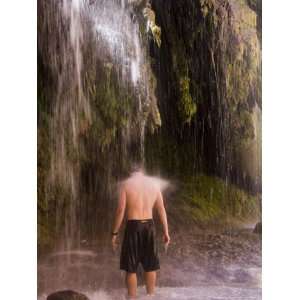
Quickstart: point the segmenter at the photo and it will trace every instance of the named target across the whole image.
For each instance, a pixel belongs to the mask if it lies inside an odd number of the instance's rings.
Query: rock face
[[[161,122],[155,94],[156,80],[151,69],[147,48],[149,35],[159,46],[160,40],[160,29],[155,23],[155,15],[147,1],[130,1],[131,5],[122,8],[120,1],[81,1],[73,1],[39,0],[38,5],[38,154],[38,234],[39,248],[48,248],[52,246],[60,232],[65,232],[72,242],[73,246],[78,245],[80,228],[84,227],[86,233],[107,232],[109,222],[98,222],[111,217],[108,213],[113,211],[115,195],[114,194],[116,181],[125,176],[133,159],[144,161],[144,140],[145,130],[154,131],[160,126]],[[80,214],[79,206],[88,221],[75,216]],[[103,199],[103,203],[97,202],[93,199]]]
[[[253,231],[254,233],[258,234],[262,234],[262,222],[258,222],[255,227]]]
[[[261,103],[260,87],[261,77],[261,52],[257,29],[257,13],[248,6],[247,1],[229,0],[174,1],[152,0],[152,7],[156,15],[156,23],[161,29],[161,43],[160,48],[152,46],[153,67],[157,80],[157,93],[162,121],[162,127],[155,136],[149,136],[150,143],[149,155],[153,153],[153,144],[164,151],[160,153],[154,152],[155,157],[150,157],[151,162],[157,160],[158,155],[162,160],[157,164],[172,174],[176,172],[185,173],[202,169],[207,173],[229,178],[237,184],[255,191],[260,190],[260,161],[253,159],[259,156],[260,123],[256,115],[260,115]],[[252,164],[247,164],[248,159]]]
[[[131,163],[136,160],[142,161],[148,171],[183,182],[188,178],[202,173],[213,176],[246,189],[254,194],[260,191],[260,159],[261,73],[260,19],[261,9],[260,0],[200,0],[168,1],[162,0],[90,1],[88,6],[76,5],[87,1],[72,1],[40,0],[38,4],[38,241],[40,249],[52,247],[64,231],[74,245],[79,243],[82,234],[97,237],[99,232],[109,232],[109,220],[116,204],[116,182],[125,177]],[[238,213],[246,207],[246,203],[235,205],[232,197],[223,198],[224,190],[209,189],[204,199],[225,199]],[[204,217],[210,216],[223,208],[221,200],[216,207],[210,206]]]
[[[59,291],[49,295],[47,298],[47,300],[88,300],[90,299],[83,294],[70,290],[66,290],[64,291]]]

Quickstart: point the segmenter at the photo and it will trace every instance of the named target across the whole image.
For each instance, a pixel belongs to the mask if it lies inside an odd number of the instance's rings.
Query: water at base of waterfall
[[[260,300],[262,296],[261,287],[261,237],[253,233],[251,229],[246,228],[237,233],[224,231],[220,233],[197,233],[173,234],[172,241],[168,253],[164,253],[162,245],[160,245],[160,251],[161,269],[158,274],[156,294],[150,299],[165,300],[173,299],[184,300]],[[49,294],[59,290],[71,289],[83,293],[91,300],[119,300],[126,299],[126,290],[124,286],[124,272],[119,270],[119,253],[113,253],[108,245],[93,241],[85,242],[85,246],[78,250],[48,254],[40,259],[38,266],[38,300],[45,300]],[[142,273],[142,269],[138,269],[138,299],[142,300],[151,298],[146,295]]]
[[[157,287],[155,295],[150,297],[146,295],[145,289],[142,287],[138,287],[138,292],[139,296],[136,298],[139,300],[153,299],[154,300],[170,300],[174,299],[183,300],[256,300],[261,299],[261,290],[254,288],[244,288],[225,286],[202,286],[198,287]],[[112,292],[108,292],[103,290],[92,292],[88,292],[84,293],[89,297],[90,300],[123,300],[127,299],[125,289],[120,289]],[[39,298],[38,300],[47,300],[45,295]]]

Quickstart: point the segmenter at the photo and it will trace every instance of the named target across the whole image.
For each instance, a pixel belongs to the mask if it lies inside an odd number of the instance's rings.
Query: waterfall
[[[132,8],[132,1],[87,1],[83,0],[45,1],[40,0],[40,5],[38,49],[41,56],[42,64],[46,66],[51,83],[43,87],[50,104],[49,132],[50,166],[46,184],[47,206],[55,205],[56,232],[62,242],[61,247],[68,250],[79,247],[81,236],[81,219],[90,208],[84,202],[87,196],[83,192],[82,162],[84,157],[95,157],[106,151],[115,144],[121,144],[123,159],[129,160],[129,154],[132,143],[137,144],[139,160],[144,161],[145,126],[151,121],[151,113],[158,113],[154,91],[154,86],[146,49],[140,31],[141,22]],[[103,162],[107,164],[106,169],[101,171],[100,185],[108,190],[113,188],[108,186],[112,180],[110,162]],[[104,126],[96,141],[100,140],[102,150],[86,145],[91,144],[89,137],[94,127]],[[94,109],[100,106],[104,111],[102,118],[104,125],[100,125],[99,112]],[[105,119],[110,113],[112,120],[106,126]],[[120,125],[120,116],[125,116],[126,122]],[[97,197],[97,191],[88,198]],[[111,153],[110,161],[115,159]],[[108,92],[112,93],[111,100]],[[115,133],[120,132],[119,137]]]
[[[180,1],[138,0],[38,0],[38,102],[38,204],[38,299],[45,300],[49,294],[61,290],[74,290],[84,293],[91,299],[120,299],[125,291],[117,260],[118,253],[112,253],[110,241],[114,211],[117,204],[118,183],[128,176],[131,165],[140,162],[163,191],[171,236],[173,242],[167,253],[161,255],[162,267],[157,295],[158,299],[185,299],[202,295],[205,299],[242,297],[260,299],[261,239],[252,229],[261,216],[261,63],[261,51],[257,30],[257,16],[244,1],[234,0]],[[158,239],[158,250],[164,250]]]

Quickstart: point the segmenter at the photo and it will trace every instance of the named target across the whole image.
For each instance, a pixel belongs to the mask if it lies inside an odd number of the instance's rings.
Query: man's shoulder
[[[134,186],[134,182],[129,178],[128,178],[124,180],[120,183],[120,190],[127,192],[130,192]]]
[[[119,191],[123,191],[127,189],[128,183],[128,179],[126,179],[124,180],[120,182],[119,181],[118,187]]]

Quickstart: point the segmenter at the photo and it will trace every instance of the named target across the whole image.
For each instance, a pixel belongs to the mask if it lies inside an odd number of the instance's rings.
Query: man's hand
[[[112,238],[111,243],[112,241],[112,246],[113,252],[116,252],[118,244],[117,246],[117,235],[113,235]]]
[[[169,233],[164,233],[163,237],[163,241],[165,245],[164,244],[165,250],[166,252],[168,247],[168,246],[170,242],[170,238]]]

